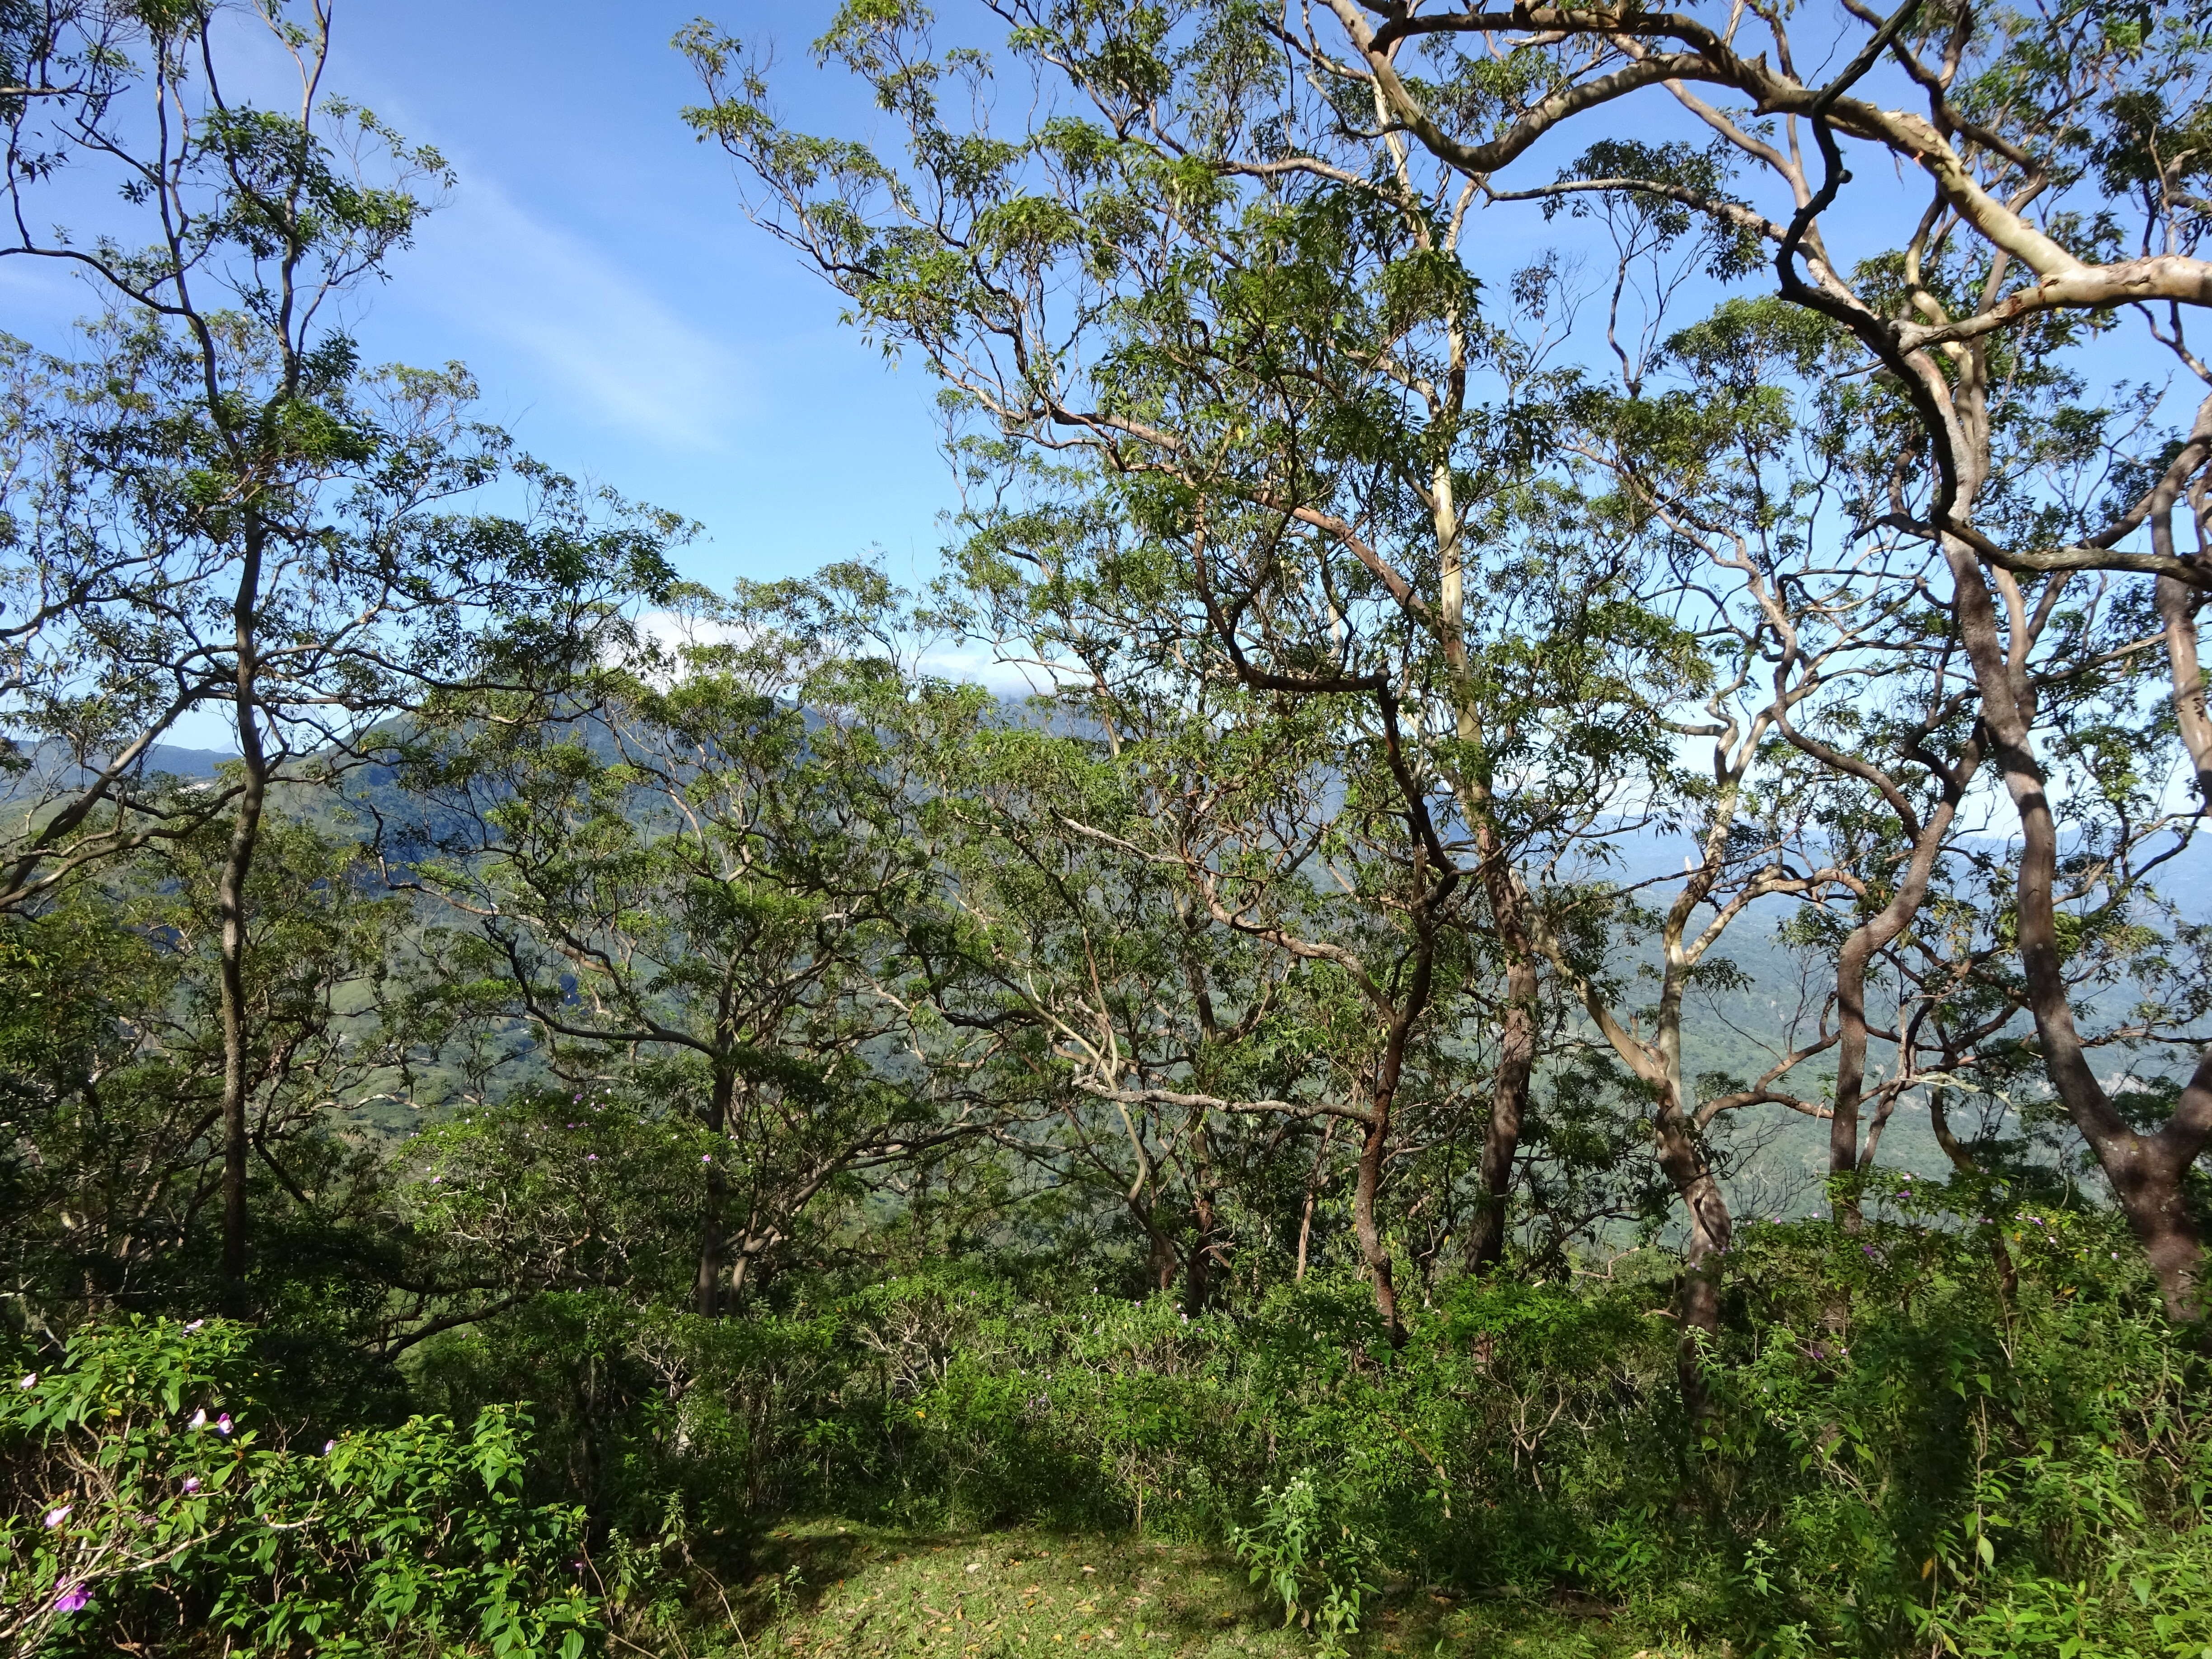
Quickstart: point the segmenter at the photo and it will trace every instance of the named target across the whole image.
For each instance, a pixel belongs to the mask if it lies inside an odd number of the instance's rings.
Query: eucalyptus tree
[[[3,1272],[12,1323],[59,1336],[88,1315],[201,1306],[218,1289],[224,1176],[219,881],[228,849],[221,824],[82,871],[43,906],[0,934],[0,1046],[7,1080],[0,1091],[0,1182],[10,1216]],[[375,1156],[337,1133],[331,1113],[377,1091],[391,1057],[374,1017],[407,918],[405,903],[376,890],[359,848],[300,823],[271,823],[252,877],[246,938],[248,1132],[255,1173],[250,1193],[258,1224],[285,1242],[279,1268],[254,1281],[264,1306],[301,1297],[323,1304],[313,1322],[340,1321],[344,1338],[385,1340],[389,1238],[379,1224]]]
[[[268,44],[297,69],[298,102],[288,110],[240,102],[229,84],[239,56],[259,48],[216,26],[216,8],[186,1],[104,11],[117,30],[86,62],[97,84],[82,96],[21,100],[9,106],[11,236],[0,252],[84,274],[109,303],[76,361],[16,353],[6,562],[6,734],[17,763],[40,775],[15,789],[0,898],[21,909],[85,861],[219,820],[230,832],[220,881],[226,1268],[234,1281],[246,1269],[251,988],[245,983],[252,873],[273,791],[362,757],[389,718],[462,685],[556,682],[593,663],[596,635],[622,625],[622,599],[664,581],[668,520],[614,514],[558,476],[524,465],[521,514],[468,514],[456,502],[508,470],[505,438],[467,418],[474,388],[461,369],[366,371],[338,314],[346,297],[383,276],[447,176],[442,161],[323,88],[331,21],[327,6],[255,8]],[[151,793],[140,784],[153,744],[191,711],[218,716],[238,753],[216,789]],[[44,230],[43,187],[67,170],[117,186],[131,228],[84,235]]]
[[[50,173],[70,160],[68,112],[54,115],[57,106],[94,106],[115,94],[131,73],[127,52],[146,16],[160,16],[161,6],[123,0],[9,0],[0,9],[0,119],[8,125],[8,170],[10,176],[35,176]]]
[[[1311,171],[1275,167],[1270,121],[1312,115],[1285,104],[1263,33],[1232,18],[1174,73],[1199,94],[1156,138],[1133,124],[1129,94],[1103,66],[1115,40],[1059,41],[1037,17],[1028,64],[1073,94],[1073,107],[1007,141],[945,125],[938,82],[984,75],[960,53],[934,64],[909,15],[847,13],[827,44],[897,110],[908,125],[912,166],[776,129],[727,45],[698,33],[689,42],[717,100],[694,118],[737,150],[760,181],[759,213],[856,301],[866,321],[921,349],[972,410],[1035,452],[1071,452],[1183,572],[1164,625],[1222,641],[1213,661],[1255,693],[1364,703],[1346,768],[1385,778],[1398,793],[1402,857],[1425,872],[1420,926],[1431,938],[1474,889],[1496,915],[1508,978],[1486,1164],[1494,1186],[1474,1248],[1486,1262],[1502,1249],[1504,1191],[1534,1061],[1535,957],[1507,870],[1529,813],[1497,802],[1488,779],[1515,754],[1515,711],[1486,697],[1484,666],[1471,655],[1467,526],[1494,503],[1534,434],[1525,410],[1477,409],[1468,389],[1486,359],[1533,398],[1542,365],[1482,326],[1458,245],[1464,203],[1434,200],[1400,148],[1355,142]],[[1458,821],[1484,849],[1463,871],[1441,840]],[[1442,653],[1451,672],[1401,672],[1420,653]],[[1407,1035],[1429,1015],[1425,989],[1413,998]],[[1410,679],[1431,702],[1401,707]]]
[[[934,787],[967,973],[946,982],[945,1018],[989,1036],[988,1056],[1008,1092],[1065,1124],[1060,1154],[1116,1181],[1162,1290],[1180,1266],[1193,1313],[1241,1251],[1260,1273],[1268,1237],[1285,1238],[1289,1168],[1317,1129],[1313,1182],[1327,1179],[1327,1149],[1340,1127],[1353,1163],[1352,1230],[1393,1340],[1403,1333],[1380,1194],[1432,1106],[1437,1078],[1425,1018],[1466,969],[1466,951],[1419,858],[1406,859],[1400,793],[1389,774],[1346,772],[1344,721],[1359,719],[1360,701],[1254,694],[1228,672],[1177,678],[1133,654],[1096,662],[1108,679],[1038,702],[1026,716],[988,724],[946,757]]]
[[[854,565],[779,584],[742,584],[728,602],[693,589],[678,593],[682,635],[628,659],[591,706],[544,722],[504,719],[505,697],[455,708],[408,776],[432,808],[440,854],[414,860],[404,877],[465,921],[432,948],[442,995],[529,1023],[557,1073],[581,1083],[647,1067],[637,1080],[694,1123],[698,1229],[692,1299],[700,1315],[720,1313],[798,1237],[811,1206],[836,1188],[971,1132],[985,1120],[929,1018],[930,937],[942,925],[928,845],[916,835],[915,788],[934,725],[971,720],[977,694],[945,690],[913,694],[896,665],[890,588],[872,569]]]
[[[2212,450],[2212,379],[2186,332],[2212,295],[2200,244],[2207,222],[2207,58],[2202,15],[2191,7],[2067,4],[2025,13],[1910,0],[1888,16],[1848,0],[1842,16],[1816,22],[1778,9],[1738,8],[1717,19],[1624,8],[1396,7],[1331,2],[1283,18],[1273,32],[1290,63],[1356,99],[1489,204],[1632,194],[1669,200],[1767,251],[1778,293],[1846,330],[1905,418],[1890,484],[1869,514],[1922,540],[1942,567],[1994,770],[2021,824],[2014,896],[2020,964],[2050,1084],[2099,1161],[2179,1319],[2202,1317],[2202,1242],[2185,1192],[2190,1171],[2212,1139],[2212,1048],[2159,1124],[2134,1124],[2090,1068],[2088,1037],[2064,972],[2070,921],[2057,899],[2067,847],[2096,830],[2069,822],[2060,779],[2074,768],[2048,718],[2051,690],[2080,672],[2109,678],[2116,712],[2156,684],[2168,709],[2144,775],[2150,799],[2191,798],[2167,829],[2185,837],[2212,801],[2212,742],[2196,623],[2212,581],[2201,538]],[[2188,398],[2117,395],[2105,406],[2078,401],[2043,436],[2074,477],[2025,483],[2002,457],[2006,407],[2022,366],[2111,362],[2121,341],[2193,386]],[[1620,149],[1619,120],[1644,111],[1712,136],[1695,169],[1656,146]],[[1553,130],[1605,121],[1612,135],[1547,180],[1511,173]],[[2072,624],[2084,611],[2126,615],[2120,641]],[[2108,915],[2130,899],[2126,880],[2104,884],[2089,908]],[[1801,74],[1799,59],[1842,65],[1830,79]],[[2193,550],[2175,532],[2182,511],[2200,528]],[[2091,785],[2092,817],[2106,812],[2113,791]],[[1891,167],[1848,167],[1869,149]]]
[[[864,328],[925,358],[976,426],[963,448],[979,529],[961,571],[979,630],[1059,671],[1103,724],[1124,679],[1231,682],[1258,699],[1328,707],[1329,768],[1364,782],[1374,829],[1395,820],[1395,861],[1419,878],[1389,902],[1420,938],[1469,937],[1501,975],[1474,1259],[1495,1261],[1506,1236],[1504,1198],[1539,1054],[1543,970],[1566,974],[1654,1103],[1653,1127],[1687,1207],[1693,1282],[1727,1249],[1729,1225],[1698,1121],[1735,1105],[1801,1097],[1767,1084],[1694,1100],[1679,1061],[1681,999],[1720,933],[1764,894],[1812,894],[1826,878],[1787,860],[1773,836],[1748,849],[1735,818],[1774,721],[1771,701],[1716,726],[1695,711],[1711,697],[1742,702],[1772,627],[1762,615],[1715,620],[1662,560],[1650,505],[1608,493],[1604,456],[1575,454],[1562,434],[1583,418],[1578,378],[1553,362],[1573,313],[1545,266],[1510,272],[1511,314],[1486,316],[1472,227],[1480,193],[1376,116],[1370,87],[1287,73],[1273,20],[1247,9],[1168,14],[1011,5],[1012,53],[1034,83],[1014,133],[991,128],[989,65],[965,49],[935,56],[917,10],[848,9],[820,46],[866,82],[905,129],[903,156],[784,129],[736,44],[697,30],[685,40],[714,98],[691,119],[734,152],[752,181],[751,211],[847,295]],[[1596,957],[1567,940],[1604,902],[1555,877],[1663,795],[1699,848],[1659,945],[1668,963],[1657,1036],[1637,1036]],[[1382,1050],[1460,1011],[1431,1007],[1435,949],[1421,946],[1416,996],[1378,1024]],[[1723,779],[1709,788],[1674,762],[1685,708],[1692,729],[1723,739]],[[1745,242],[1735,226],[1695,238],[1704,264],[1738,270]],[[1740,556],[1711,564],[1726,582],[1761,579]],[[1692,1322],[1711,1324],[1717,1304],[1686,1285]],[[1802,827],[1794,808],[1769,814],[1775,836]],[[1120,526],[1109,546],[1085,515]]]

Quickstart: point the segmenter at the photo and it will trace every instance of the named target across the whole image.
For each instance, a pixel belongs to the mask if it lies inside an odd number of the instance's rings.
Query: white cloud
[[[915,665],[922,672],[952,682],[976,684],[1001,698],[1020,699],[1052,690],[1055,677],[1045,665],[1034,660],[1008,661],[986,644],[973,642],[963,646],[942,640],[922,649],[918,655]]]
[[[453,200],[427,221],[419,246],[404,266],[405,292],[416,304],[515,349],[536,363],[566,410],[664,443],[696,450],[719,450],[738,413],[741,366],[725,344],[689,324],[623,266],[577,237],[532,213],[478,173],[466,174]]]

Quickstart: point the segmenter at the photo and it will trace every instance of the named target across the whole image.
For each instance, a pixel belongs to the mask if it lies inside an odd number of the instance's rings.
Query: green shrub
[[[517,1480],[527,1457],[528,1417],[518,1408],[486,1408],[465,1432],[441,1417],[415,1417],[398,1427],[336,1434],[319,1446],[293,1447],[272,1424],[283,1381],[254,1365],[252,1333],[230,1322],[131,1319],[82,1331],[57,1366],[14,1377],[0,1400],[0,1639],[18,1653],[92,1654],[136,1643],[138,1650],[238,1656],[388,1654],[582,1655],[599,1623],[584,1583],[577,1511],[525,1503]]]
[[[1049,1526],[1227,1542],[1331,1643],[1350,1638],[1370,1584],[1385,1583],[1603,1606],[1638,1624],[1767,1656],[2100,1652],[2202,1659],[2212,1638],[2205,1505],[2212,1470],[2202,1371],[2103,1212],[2008,1207],[1998,1193],[1961,1187],[1909,1194],[1897,1182],[1863,1231],[1814,1222],[1746,1227],[1729,1271],[1724,1330],[1705,1352],[1706,1409],[1684,1411],[1663,1257],[1573,1286],[1471,1279],[1439,1285],[1395,1350],[1357,1279],[1320,1273],[1190,1319],[1166,1296],[1140,1301],[953,1264],[888,1279],[787,1279],[774,1304],[726,1321],[624,1305],[613,1295],[563,1295],[440,1345],[422,1374],[458,1417],[496,1400],[532,1400],[542,1430],[538,1481],[582,1496],[610,1548],[659,1547],[688,1571],[696,1541],[722,1534],[718,1568],[742,1566],[745,1538],[792,1514],[832,1514],[910,1527]],[[2017,1282],[2008,1290],[1992,1244],[2001,1238]]]
[[[1284,1606],[1285,1626],[1294,1621],[1313,1633],[1324,1656],[1342,1655],[1347,1638],[1358,1633],[1364,1604],[1376,1590],[1376,1544],[1337,1516],[1332,1496],[1308,1473],[1300,1473],[1279,1489],[1263,1485],[1255,1501],[1256,1518],[1249,1525],[1230,1527],[1226,1541],[1237,1559],[1248,1566],[1251,1583],[1262,1586]]]

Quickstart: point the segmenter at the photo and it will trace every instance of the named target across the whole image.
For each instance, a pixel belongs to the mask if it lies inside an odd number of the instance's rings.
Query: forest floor
[[[788,1527],[763,1540],[756,1575],[736,1605],[752,1659],[1073,1659],[1113,1650],[1119,1659],[1316,1659],[1317,1645],[1302,1632],[1283,1628],[1279,1610],[1247,1583],[1244,1571],[1218,1553],[1194,1546],[1014,1530],[975,1534],[915,1534],[831,1521]],[[1700,1659],[1696,1650],[1616,1627],[1601,1608],[1455,1599],[1401,1586],[1384,1597],[1351,1648],[1357,1659],[1468,1655],[1513,1659]]]

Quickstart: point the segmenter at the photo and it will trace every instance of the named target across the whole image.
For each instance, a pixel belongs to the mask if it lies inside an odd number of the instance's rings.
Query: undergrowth
[[[410,1378],[415,1414],[374,1425],[286,1417],[283,1380],[244,1329],[146,1322],[94,1329],[7,1395],[0,1449],[9,1502],[7,1617],[64,1653],[161,1626],[239,1652],[343,1652],[380,1620],[384,1650],[713,1651],[823,1602],[830,1537],[978,1539],[974,1589],[1002,1585],[999,1560],[1155,1548],[1236,1589],[1238,1625],[1322,1653],[1393,1651],[1433,1609],[1529,1610],[1540,1635],[1571,1608],[1644,1646],[1750,1656],[1936,1655],[2191,1659],[2212,1656],[2212,1440],[2203,1418],[2204,1364],[2168,1326],[2100,1213],[1951,1214],[1987,1197],[1932,1193],[1858,1234],[1815,1223],[1753,1228],[1732,1263],[1723,1337],[1699,1357],[1700,1399],[1685,1403],[1664,1279],[1626,1271],[1571,1285],[1443,1282],[1394,1349],[1358,1280],[1320,1274],[1192,1319],[1172,1304],[948,1266],[873,1281],[793,1280],[744,1318],[709,1321],[590,1292],[555,1293],[432,1346]],[[806,1516],[840,1516],[847,1534],[792,1528]]]

